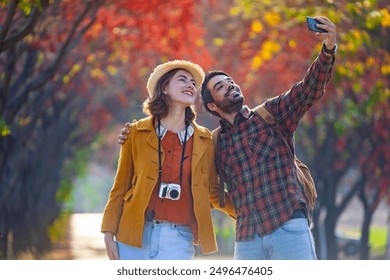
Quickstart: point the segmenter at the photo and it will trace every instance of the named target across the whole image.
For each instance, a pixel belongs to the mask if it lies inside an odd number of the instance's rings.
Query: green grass
[[[374,255],[384,255],[385,253],[386,245],[387,241],[387,237],[388,231],[387,233],[387,228],[383,227],[372,227],[370,230],[370,234],[369,243],[371,247],[371,253]]]
[[[382,256],[385,254],[387,239],[387,228],[385,227],[373,226],[370,228],[369,245],[371,249],[371,254],[377,256]],[[361,233],[360,229],[354,228],[348,228],[350,229],[345,229],[342,231],[343,235],[350,238],[359,239],[361,235]]]

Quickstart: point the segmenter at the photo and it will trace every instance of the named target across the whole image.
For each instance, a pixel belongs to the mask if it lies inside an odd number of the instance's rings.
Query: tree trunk
[[[324,216],[323,218],[321,214],[316,218],[315,219],[315,227],[313,233],[316,242],[316,246],[317,258],[320,260],[324,260],[328,259],[327,244],[327,239],[325,227],[324,222]]]
[[[372,218],[372,213],[368,210],[370,209],[364,209],[364,218],[362,226],[362,233],[360,243],[360,259],[363,260],[368,260],[370,259],[370,255],[369,236],[369,230]]]
[[[326,242],[327,248],[327,259],[332,260],[336,260],[338,257],[338,250],[337,241],[335,237],[335,226],[337,221],[337,217],[335,212],[333,210],[332,212],[328,212],[325,221]]]
[[[0,215],[0,260],[3,260],[7,259],[8,251],[7,253],[8,243],[8,236],[9,228],[7,219],[5,215],[4,214],[4,210]]]

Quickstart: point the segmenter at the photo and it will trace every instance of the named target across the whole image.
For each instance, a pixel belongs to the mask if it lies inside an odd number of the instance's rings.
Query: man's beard
[[[223,101],[214,101],[218,108],[220,108],[223,112],[228,114],[235,113],[239,112],[241,109],[243,105],[244,100],[243,96],[239,96],[239,97],[231,99],[227,98],[222,100]]]

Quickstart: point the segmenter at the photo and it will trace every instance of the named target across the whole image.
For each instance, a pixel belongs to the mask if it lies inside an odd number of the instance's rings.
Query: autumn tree
[[[142,93],[145,88],[145,75],[160,61],[173,57],[192,59],[203,57],[205,65],[211,58],[201,44],[202,29],[200,21],[194,17],[195,1],[166,1],[162,6],[156,1],[1,1],[0,23],[1,68],[0,83],[1,94],[0,129],[2,135],[0,139],[0,210],[1,258],[16,258],[23,252],[31,252],[38,258],[50,248],[50,233],[63,209],[63,204],[72,189],[72,177],[76,176],[91,150],[91,142],[98,137],[100,131],[112,122],[113,118],[120,109],[130,104],[129,99],[136,92]]]
[[[93,22],[97,11],[103,1],[88,1],[77,6],[79,13],[69,18],[68,24],[61,25],[56,19],[61,12],[67,13],[71,7],[67,1],[59,1],[49,4],[49,1],[34,1],[32,5],[29,1],[2,1],[1,23],[3,23],[1,31],[2,37],[1,65],[3,74],[1,78],[1,133],[0,144],[1,150],[0,173],[0,206],[1,254],[1,258],[16,257],[21,252],[30,251],[38,256],[50,247],[48,228],[60,214],[61,208],[57,200],[57,190],[59,189],[63,163],[75,152],[70,149],[73,139],[68,137],[74,130],[74,122],[70,117],[72,111],[66,106],[75,102],[68,96],[56,94],[63,83],[61,75],[55,76],[62,69],[68,70],[62,64],[66,56],[80,39]],[[8,244],[8,240],[13,240],[12,244]],[[9,247],[13,250],[7,253]]]

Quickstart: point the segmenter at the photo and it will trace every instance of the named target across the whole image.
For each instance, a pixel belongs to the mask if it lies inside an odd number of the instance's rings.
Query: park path
[[[102,260],[107,259],[103,236],[100,230],[102,214],[98,213],[76,213],[72,215],[70,225],[70,241],[71,253],[74,260]]]
[[[75,260],[107,260],[107,258],[103,235],[100,231],[102,217],[102,213],[75,213],[71,215],[70,228],[70,237],[68,242],[70,249],[71,258]],[[353,211],[347,211],[348,215],[342,216],[343,224],[348,229],[351,225],[356,227],[356,214],[357,210]],[[388,216],[388,208],[378,212],[374,220],[374,224],[383,226],[386,225],[386,219]],[[195,259],[232,259],[232,256],[224,256],[213,254],[205,256],[197,255],[196,254]]]
[[[69,240],[71,255],[73,260],[108,260],[104,242],[103,235],[100,231],[102,217],[102,213],[74,213],[71,218],[70,225],[70,240]],[[195,259],[232,259],[232,256],[219,256],[215,254],[204,256],[195,255]]]

